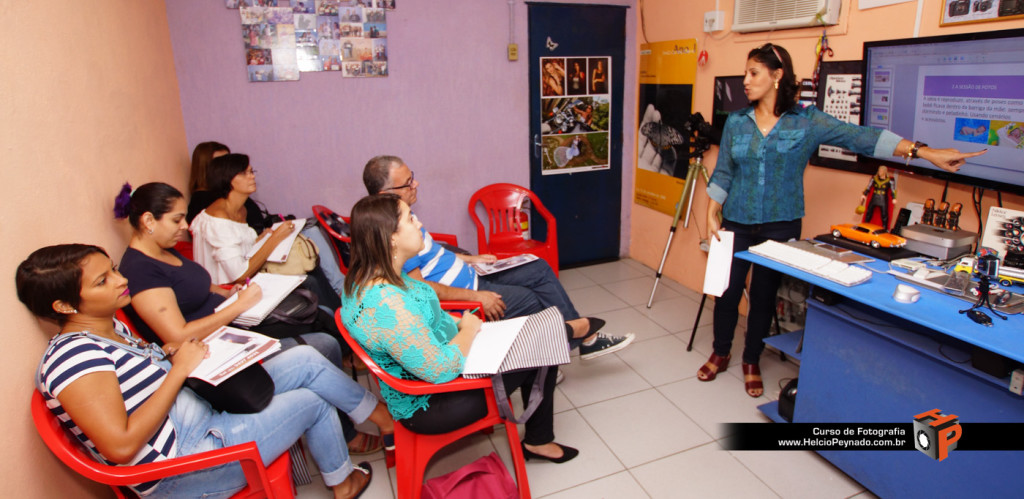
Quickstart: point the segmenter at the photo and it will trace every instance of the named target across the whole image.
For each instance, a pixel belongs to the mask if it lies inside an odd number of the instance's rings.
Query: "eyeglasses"
[[[398,190],[412,187],[415,180],[414,177],[414,173],[410,171],[410,178],[408,182],[404,184],[399,186],[391,187],[384,189],[385,191],[390,190]]]
[[[240,173],[246,175],[255,175],[257,171],[258,170],[256,170],[252,168],[249,168]]]

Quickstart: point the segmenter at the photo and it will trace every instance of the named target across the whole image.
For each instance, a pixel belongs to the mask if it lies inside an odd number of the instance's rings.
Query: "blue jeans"
[[[353,469],[339,424],[336,408],[345,412],[357,423],[366,420],[378,403],[376,397],[334,366],[310,346],[302,345],[288,349],[263,363],[275,383],[275,396],[267,408],[256,414],[237,414],[217,412],[190,390],[182,388],[169,415],[176,430],[178,455],[189,455],[255,440],[264,464],[269,464],[286,451],[305,433],[311,455],[320,469],[326,486],[334,486],[345,480]],[[150,497],[228,497],[245,486],[245,478],[240,466],[234,463],[163,479]]]
[[[486,276],[479,276],[478,289],[498,293],[506,305],[505,318],[519,317],[539,312],[551,306],[557,307],[567,322],[580,317],[564,289],[547,262],[543,258],[535,261],[494,274]],[[570,350],[578,348],[583,339],[573,338],[571,329],[567,329]]]
[[[533,262],[490,275],[479,277],[478,289],[495,292],[501,295],[506,305],[505,317],[509,318],[518,317],[539,312],[551,306],[556,306],[567,321],[579,318],[579,314],[571,302],[569,297],[546,261],[540,259]]]
[[[757,364],[764,347],[763,339],[767,335],[776,306],[776,294],[781,281],[781,274],[766,267],[753,265],[749,292],[750,296],[744,352],[742,356],[744,363]],[[723,357],[729,355],[738,318],[738,308],[751,262],[733,257],[729,284],[723,295],[715,300],[713,316],[714,353]],[[722,229],[734,232],[733,253],[746,250],[769,239],[784,242],[801,236],[801,219],[791,221],[775,222],[751,225],[735,223],[728,220],[723,220]]]

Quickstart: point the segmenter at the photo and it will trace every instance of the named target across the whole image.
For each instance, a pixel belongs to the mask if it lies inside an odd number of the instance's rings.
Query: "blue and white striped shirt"
[[[103,457],[89,439],[70,418],[61,405],[57,397],[66,387],[83,376],[98,372],[113,372],[117,377],[124,400],[126,412],[129,416],[144,403],[162,383],[167,373],[166,367],[158,364],[158,359],[162,359],[163,351],[154,344],[144,347],[127,333],[124,325],[115,320],[115,328],[119,335],[127,339],[132,345],[117,344],[86,332],[65,333],[52,338],[38,368],[37,387],[42,394],[48,407],[55,415],[66,430],[70,432],[101,461],[111,465],[118,465]],[[175,457],[177,453],[175,429],[169,418],[165,418],[152,437],[128,464],[133,465],[160,461]],[[152,481],[130,487],[142,496],[151,493],[160,481]]]
[[[453,253],[434,241],[426,229],[421,227],[421,231],[424,237],[425,246],[417,255],[409,259],[402,268],[404,272],[409,273],[419,268],[425,281],[435,282],[456,288],[476,290],[478,283],[476,271]]]

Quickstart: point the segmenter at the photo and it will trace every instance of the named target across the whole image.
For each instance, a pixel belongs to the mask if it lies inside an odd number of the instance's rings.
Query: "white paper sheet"
[[[272,226],[272,230],[276,230],[281,224],[288,222],[294,222],[296,229],[292,231],[290,235],[280,242],[276,248],[271,252],[267,259],[268,262],[279,263],[285,263],[295,240],[305,225],[306,219],[300,219],[288,220],[276,223]],[[252,247],[246,255],[246,259],[251,259],[269,238],[269,234],[258,240]]]
[[[500,321],[483,323],[481,330],[476,336],[465,359],[463,374],[493,374],[497,372],[528,317],[519,317]]]
[[[728,285],[733,255],[733,248],[734,234],[730,231],[718,230],[719,238],[711,237],[707,264],[705,276],[703,293],[717,297],[721,297]]]

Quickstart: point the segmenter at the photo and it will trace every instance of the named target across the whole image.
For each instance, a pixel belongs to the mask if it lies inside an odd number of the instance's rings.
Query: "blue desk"
[[[997,378],[971,367],[971,352],[975,346],[1024,363],[1024,316],[1012,316],[1006,321],[996,318],[993,328],[975,324],[957,311],[970,305],[966,302],[923,287],[919,302],[905,305],[890,298],[899,280],[890,275],[875,273],[869,282],[849,288],[747,252],[735,255],[837,293],[845,300],[831,307],[809,299],[794,422],[912,422],[914,415],[936,408],[959,417],[961,422],[1005,422],[1024,423],[1024,398],[1007,391],[1009,378]],[[1024,470],[1024,452],[953,451],[945,461],[935,461],[918,451],[824,451],[820,454],[880,497],[1022,497],[1024,489],[1019,477]],[[766,414],[778,421],[775,402],[761,407]],[[875,262],[867,265],[882,272],[889,268],[886,262]]]

